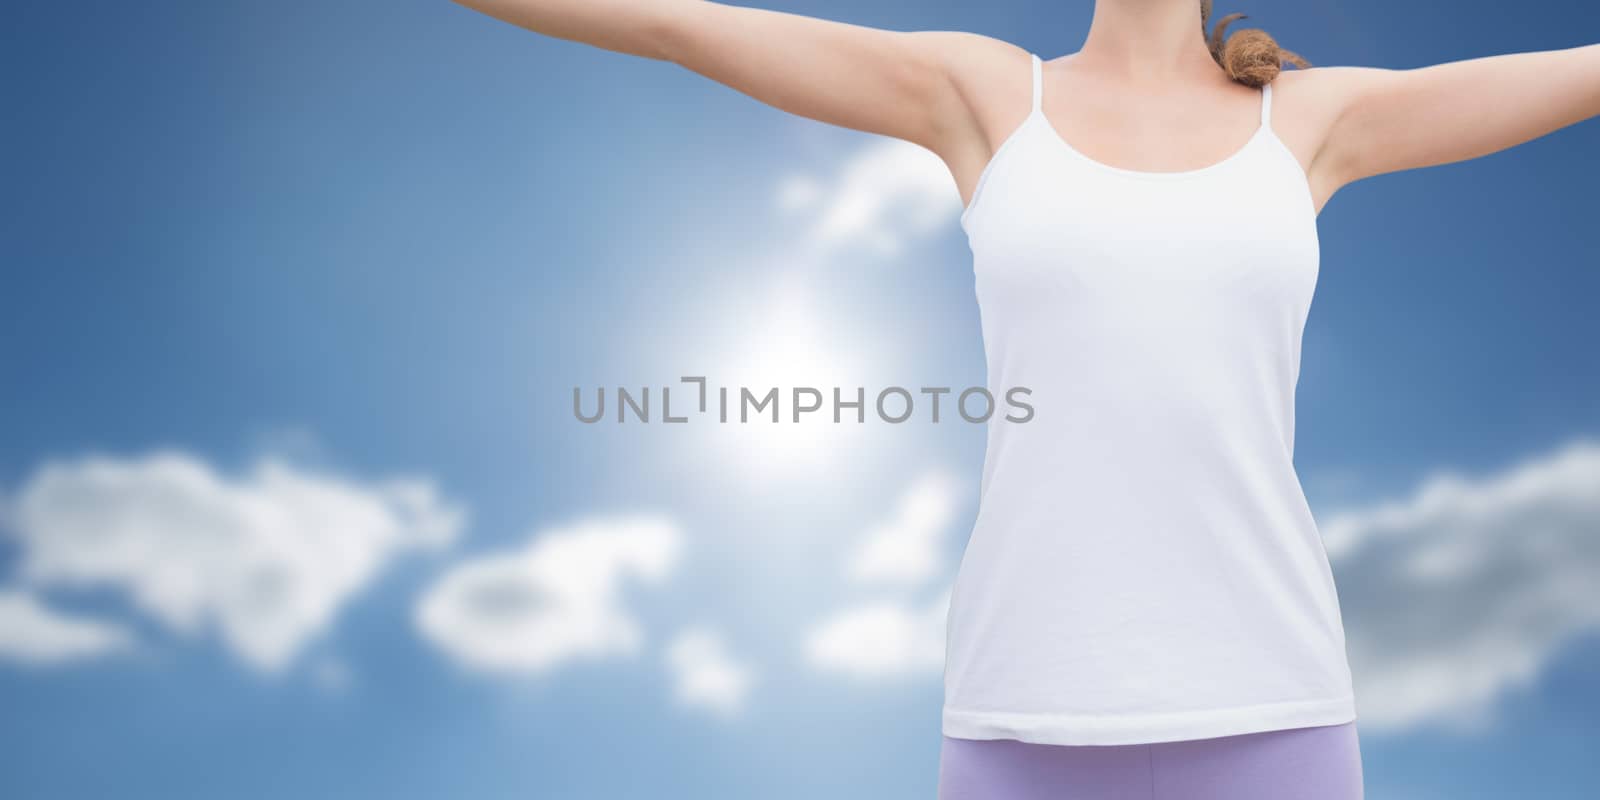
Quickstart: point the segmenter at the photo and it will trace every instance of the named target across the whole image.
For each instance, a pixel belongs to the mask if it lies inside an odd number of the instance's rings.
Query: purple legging
[[[1356,726],[1354,720],[1338,725],[1295,728],[1202,739],[1141,744],[1068,746],[1027,743],[1009,739],[975,740],[944,737],[940,758],[938,800],[1361,800],[1363,796],[1362,768]]]

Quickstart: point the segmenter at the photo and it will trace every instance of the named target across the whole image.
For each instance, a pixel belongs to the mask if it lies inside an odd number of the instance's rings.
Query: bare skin
[[[963,203],[969,203],[979,176],[997,148],[1029,113],[1031,66],[1028,51],[1002,40],[967,32],[885,30],[775,11],[696,0],[455,0],[460,4],[539,33],[629,54],[672,62],[776,108],[821,122],[910,141],[936,153],[949,168]],[[1273,83],[1273,129],[1300,161],[1318,213],[1340,188],[1365,177],[1482,157],[1600,115],[1600,44],[1571,48],[1490,56],[1404,70],[1356,67],[1287,68]],[[1200,26],[1198,0],[1098,0],[1088,35],[1078,52],[1046,60],[1043,111],[1057,133],[1079,151],[1106,164],[1142,171],[1185,171],[1218,162],[1240,148],[1259,124],[1259,91],[1230,80],[1208,53]]]

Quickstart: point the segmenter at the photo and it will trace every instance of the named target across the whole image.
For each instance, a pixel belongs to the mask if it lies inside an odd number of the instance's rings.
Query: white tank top
[[[990,419],[978,515],[950,597],[942,731],[950,737],[1074,745],[1144,743],[1343,723],[1356,718],[1340,609],[1328,558],[1293,464],[1294,415],[1302,333],[1320,267],[1316,215],[1303,168],[1270,128],[1271,86],[1261,89],[1260,126],[1245,145],[1217,164],[1182,172],[1141,172],[1100,163],[1070,147],[1043,114],[1041,60],[1033,54],[1033,111],[995,152],[961,220],[972,250],[991,392],[1027,386],[1034,417],[1022,423]]]

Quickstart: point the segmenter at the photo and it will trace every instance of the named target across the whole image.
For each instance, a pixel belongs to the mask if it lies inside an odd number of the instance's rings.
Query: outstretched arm
[[[458,3],[535,32],[629,54],[672,62],[780,109],[822,122],[911,141],[939,153],[977,135],[977,126],[952,76],[951,62],[976,35],[944,31],[897,32],[775,11],[696,0],[456,0]]]
[[[1459,161],[1493,153],[1600,114],[1600,48],[1600,44],[1566,49],[1499,55],[1406,70],[1339,67],[1322,69],[1337,111],[1310,170],[1315,181],[1321,181],[1328,195],[1346,183],[1378,174]]]

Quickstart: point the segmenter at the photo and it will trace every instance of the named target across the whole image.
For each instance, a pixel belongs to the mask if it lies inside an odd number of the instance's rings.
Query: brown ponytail
[[[1208,47],[1214,59],[1233,80],[1252,87],[1259,87],[1271,82],[1280,72],[1284,62],[1300,68],[1311,66],[1304,58],[1279,46],[1271,36],[1261,29],[1242,29],[1224,39],[1225,28],[1231,23],[1247,16],[1241,13],[1234,13],[1225,16],[1217,23],[1207,39]],[[1212,0],[1200,0],[1202,33],[1206,32],[1212,11]]]

